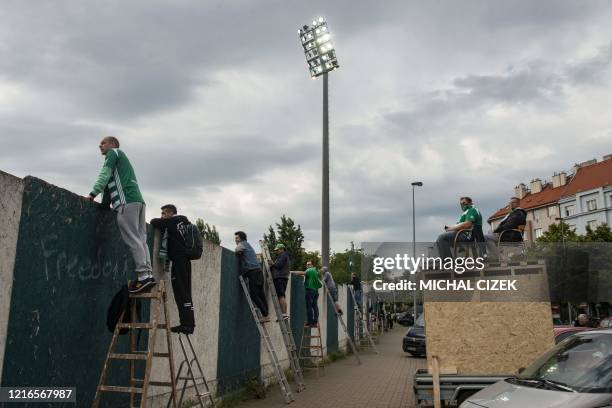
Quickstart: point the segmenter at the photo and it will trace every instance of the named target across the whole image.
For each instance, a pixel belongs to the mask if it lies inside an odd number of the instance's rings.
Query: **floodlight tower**
[[[322,162],[322,244],[321,253],[323,266],[329,266],[330,235],[329,230],[329,139],[328,90],[328,72],[332,71],[339,68],[335,50],[333,45],[327,23],[322,16],[312,22],[312,26],[304,25],[298,32],[309,69],[312,80],[323,75],[323,121]]]

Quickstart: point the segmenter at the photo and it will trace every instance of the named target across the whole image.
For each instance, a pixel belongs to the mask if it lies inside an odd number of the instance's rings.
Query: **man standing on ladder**
[[[362,298],[363,293],[361,280],[360,279],[355,273],[352,273],[351,285],[353,286],[354,295],[360,311],[363,311]]]
[[[235,243],[237,244],[235,252],[238,257],[239,261],[240,272],[243,277],[248,279],[249,294],[262,315],[260,322],[263,323],[269,322],[267,302],[265,295],[263,274],[260,263],[257,259],[255,252],[251,245],[247,241],[247,236],[242,230],[235,232]]]
[[[165,242],[169,259],[172,261],[171,278],[175,301],[177,305],[180,321],[180,325],[172,327],[170,330],[175,333],[193,334],[195,325],[192,297],[191,261],[186,257],[183,239],[176,227],[180,224],[190,224],[189,220],[184,215],[177,215],[177,207],[171,204],[168,204],[161,207],[161,218],[154,218],[149,223],[155,228],[161,229],[163,234],[162,247]]]
[[[290,265],[290,258],[284,244],[280,243],[274,248],[278,256],[275,261],[271,266],[271,270],[275,289],[284,320],[290,318],[287,314],[286,290],[288,282]]]
[[[318,299],[319,294],[318,291],[322,286],[319,273],[311,261],[308,261],[306,265],[307,269],[303,272],[299,271],[293,271],[290,273],[305,277],[305,293],[306,309],[307,321],[306,326],[313,328],[318,327],[318,316],[319,318]]]
[[[321,270],[321,276],[323,283],[325,283],[326,287],[330,294],[333,300],[334,304],[336,310],[339,315],[343,315],[343,311],[338,301],[338,292],[335,283],[331,274],[328,270],[328,268],[324,266]]]
[[[153,277],[150,254],[147,242],[145,211],[145,203],[141,194],[134,171],[125,153],[119,148],[120,144],[118,138],[111,136],[107,136],[102,139],[99,146],[100,152],[105,158],[103,166],[97,180],[88,197],[92,202],[98,194],[103,193],[103,203],[109,202],[116,213],[117,225],[123,240],[130,250],[134,261],[137,280],[130,283],[129,290],[132,294],[151,289],[156,283]]]

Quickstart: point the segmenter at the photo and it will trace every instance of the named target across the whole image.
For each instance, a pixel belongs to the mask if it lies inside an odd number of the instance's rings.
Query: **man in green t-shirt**
[[[88,197],[92,202],[98,194],[103,193],[103,202],[109,202],[116,213],[117,223],[122,239],[129,248],[134,260],[137,279],[130,284],[129,291],[133,293],[150,289],[155,283],[153,276],[149,249],[147,243],[145,212],[145,206],[134,171],[125,153],[120,149],[118,139],[112,136],[107,136],[102,139],[99,146],[101,154],[105,156],[104,164],[96,182]]]
[[[307,269],[303,272],[299,271],[293,271],[290,273],[305,277],[305,293],[306,309],[307,321],[306,326],[312,328],[318,326],[319,309],[318,308],[318,299],[319,295],[318,291],[322,286],[320,279],[320,274],[314,266],[312,262],[308,261],[306,265]]]
[[[439,235],[436,242],[438,247],[439,255],[442,258],[452,257],[451,246],[457,235],[457,242],[471,242],[476,241],[480,242],[484,240],[482,229],[482,216],[479,210],[473,204],[471,197],[460,197],[460,205],[463,212],[460,217],[457,224],[450,226],[445,226],[445,232]],[[466,229],[471,231],[461,231]]]

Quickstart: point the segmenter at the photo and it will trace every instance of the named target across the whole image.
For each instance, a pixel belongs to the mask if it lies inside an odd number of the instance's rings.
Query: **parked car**
[[[606,407],[612,405],[612,329],[604,329],[578,332],[567,338],[543,354],[517,376],[510,377],[485,388],[471,396],[459,408],[544,408],[548,407],[591,408]]]
[[[554,326],[553,328],[555,343],[557,344],[566,338],[573,334],[578,332],[592,330],[592,329],[587,327],[565,326]]]
[[[598,328],[612,328],[612,317],[607,317],[600,320]]]
[[[413,326],[414,322],[413,315],[409,312],[403,312],[397,319],[397,323],[404,326],[408,327],[409,326]]]
[[[403,351],[408,353],[414,356],[423,356],[426,354],[425,337],[425,326],[424,317],[422,313],[417,319],[415,325],[408,329],[406,335],[404,336],[402,345]]]

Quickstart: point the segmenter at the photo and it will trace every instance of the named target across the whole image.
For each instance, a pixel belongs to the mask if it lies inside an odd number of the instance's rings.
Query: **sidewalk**
[[[411,357],[402,351],[402,339],[407,330],[405,327],[396,325],[394,329],[383,334],[377,347],[380,353],[378,355],[369,349],[360,352],[362,364],[358,366],[355,357],[350,356],[325,367],[325,375],[321,371],[318,379],[316,372],[305,372],[306,390],[300,393],[294,393],[295,401],[287,406],[277,385],[268,390],[266,399],[245,401],[238,406],[242,408],[268,408],[272,407],[307,408],[331,407],[338,408],[356,408],[360,407],[377,408],[396,408],[413,407],[412,379],[416,368],[426,368],[426,359]]]

